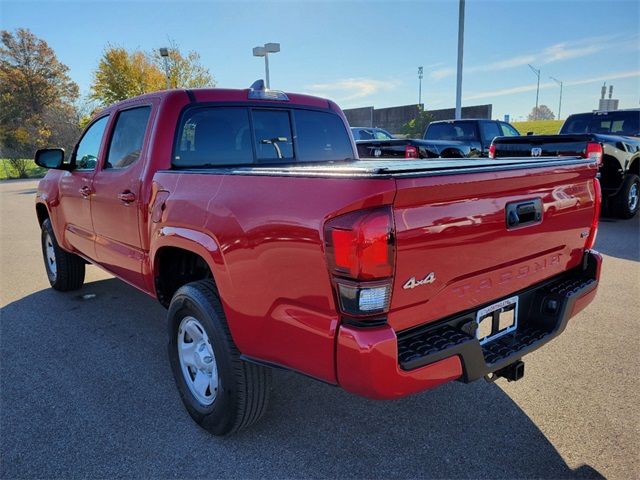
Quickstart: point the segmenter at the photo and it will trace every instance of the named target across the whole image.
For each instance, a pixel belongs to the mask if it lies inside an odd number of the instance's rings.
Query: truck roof
[[[108,106],[100,111],[103,112],[108,110],[117,109],[127,105],[140,102],[140,100],[156,98],[167,99],[177,96],[182,96],[186,95],[193,102],[214,102],[263,103],[286,106],[286,105],[307,106],[318,108],[331,109],[338,109],[332,101],[322,98],[309,95],[294,93],[285,93],[287,100],[269,99],[253,99],[249,98],[250,88],[244,89],[208,88],[195,88],[193,89],[177,89],[163,90],[149,93],[126,99]]]

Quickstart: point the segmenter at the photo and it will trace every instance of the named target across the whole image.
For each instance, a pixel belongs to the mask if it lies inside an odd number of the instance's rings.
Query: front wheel
[[[83,259],[74,254],[62,250],[59,246],[49,219],[46,219],[42,224],[41,243],[44,262],[46,271],[50,285],[55,289],[61,291],[68,291],[80,289],[84,283],[85,271],[85,263]]]
[[[614,198],[613,205],[615,215],[621,218],[628,219],[634,217],[637,213],[640,206],[640,176],[632,174],[628,174],[624,177],[622,188]]]
[[[232,339],[214,283],[209,279],[186,284],[178,290],[171,301],[168,314],[169,326],[169,358],[177,386],[183,402],[191,417],[202,427],[215,435],[227,435],[249,426],[259,420],[266,411],[270,391],[271,369],[243,361]]]

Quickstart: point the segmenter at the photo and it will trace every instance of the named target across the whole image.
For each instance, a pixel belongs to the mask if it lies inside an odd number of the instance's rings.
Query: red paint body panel
[[[397,331],[447,316],[508,295],[577,266],[582,260],[586,238],[593,215],[595,200],[594,178],[595,170],[577,166],[568,166],[552,170],[538,171],[515,170],[496,173],[484,173],[456,177],[442,176],[398,180],[398,192],[394,204],[397,244],[396,275],[389,322]],[[505,207],[507,203],[530,200],[536,198],[542,199],[543,210],[541,223],[509,230],[505,226]],[[422,278],[431,272],[436,272],[436,282],[414,289],[403,289],[402,285],[411,277]]]
[[[456,355],[432,364],[407,372],[401,370],[398,365],[397,339],[394,330],[388,326],[365,329],[360,329],[342,325],[339,330],[337,353],[338,375],[339,385],[346,390],[359,395],[375,399],[394,399],[409,395],[459,378],[463,374],[460,360]]]
[[[50,171],[40,184],[37,201],[47,207],[57,237],[63,249],[75,252],[155,297],[159,252],[168,247],[191,251],[204,259],[216,282],[234,341],[245,356],[261,361],[281,365],[372,398],[398,398],[457,378],[462,374],[461,361],[456,355],[411,371],[400,370],[396,333],[502,297],[579,265],[586,240],[581,236],[592,223],[595,171],[587,163],[533,170],[524,168],[478,173],[454,173],[437,176],[277,175],[171,170],[172,147],[181,111],[192,101],[186,91],[174,90],[146,95],[122,102],[105,110],[110,116],[95,172]],[[395,252],[392,298],[386,326],[362,329],[344,324],[339,313],[324,247],[324,224],[330,219],[347,212],[383,206],[393,208]],[[121,109],[150,104],[152,111],[140,159],[126,170],[105,171],[101,168],[108,140]],[[507,232],[505,225],[505,204],[540,197],[545,213],[542,223]],[[203,89],[191,91],[197,102],[247,103],[248,90]],[[289,102],[263,101],[275,107],[303,106],[335,112],[347,126],[344,115],[333,102],[305,95],[289,94]],[[436,282],[408,290],[401,288],[410,277],[421,277],[435,271]],[[136,200],[124,205],[117,195],[129,191]],[[591,296],[575,303],[574,313],[590,301]],[[78,192],[85,185],[93,192],[85,199]]]

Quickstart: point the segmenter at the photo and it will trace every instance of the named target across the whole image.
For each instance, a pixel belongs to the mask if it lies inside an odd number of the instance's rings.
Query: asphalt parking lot
[[[233,477],[250,478],[368,477],[527,478],[636,478],[640,476],[640,354],[640,218],[628,221],[602,219],[597,247],[605,256],[601,286],[596,301],[570,323],[564,334],[542,349],[526,357],[526,376],[521,382],[452,384],[405,399],[391,402],[370,401],[292,373],[275,371],[272,403],[265,419],[253,428],[225,440],[211,437],[193,423],[181,404],[166,357],[165,311],[152,299],[92,266],[82,291],[63,294],[50,290],[43,268],[34,206],[35,181],[0,182],[0,304],[0,478],[140,477],[157,478]]]

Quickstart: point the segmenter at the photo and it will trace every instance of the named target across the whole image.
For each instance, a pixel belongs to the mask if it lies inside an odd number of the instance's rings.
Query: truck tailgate
[[[448,174],[396,177],[397,191],[394,201],[394,216],[396,232],[396,269],[388,322],[397,331],[433,321],[496,301],[580,264],[594,217],[596,192],[595,182],[596,164],[588,161],[578,162],[574,158],[564,164],[556,158],[546,166],[529,167],[525,164],[476,173]],[[507,226],[507,211],[520,208],[522,224]],[[540,219],[534,218],[539,207]]]
[[[495,149],[495,158],[499,158],[506,157],[511,158],[515,157],[558,156],[574,156],[584,154],[588,142],[593,140],[593,136],[586,134],[566,134],[562,135],[539,135],[512,137],[497,137],[493,142]]]

